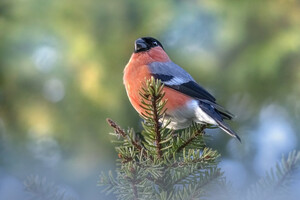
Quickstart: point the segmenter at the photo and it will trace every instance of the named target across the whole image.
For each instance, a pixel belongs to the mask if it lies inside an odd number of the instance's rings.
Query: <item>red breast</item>
[[[141,99],[139,93],[146,79],[151,79],[151,74],[147,65],[153,62],[169,62],[170,60],[168,56],[162,48],[158,46],[159,47],[152,48],[148,51],[141,52],[137,53],[133,53],[129,61],[124,70],[123,81],[129,98],[131,103],[140,115],[144,110],[140,105]],[[165,95],[164,99],[168,99],[166,106],[167,110],[170,111],[181,107],[185,105],[187,101],[191,100],[192,98],[172,89],[165,87],[164,89]]]

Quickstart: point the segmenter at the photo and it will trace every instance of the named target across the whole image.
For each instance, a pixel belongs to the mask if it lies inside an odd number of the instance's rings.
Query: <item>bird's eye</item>
[[[158,44],[155,40],[152,44],[155,46],[158,46]]]

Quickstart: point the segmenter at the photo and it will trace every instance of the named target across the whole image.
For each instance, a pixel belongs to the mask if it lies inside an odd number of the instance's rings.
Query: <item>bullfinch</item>
[[[231,136],[235,137],[240,141],[239,137],[223,120],[230,120],[235,116],[216,103],[215,98],[192,78],[192,76],[179,66],[172,62],[159,41],[151,37],[142,37],[135,41],[134,51],[129,61],[124,70],[123,80],[127,94],[132,105],[139,114],[143,113],[144,110],[141,106],[141,98],[139,93],[146,80],[152,77],[161,80],[164,85],[165,98],[167,101],[165,108],[167,108],[165,117],[171,121],[167,128],[175,130],[189,127],[194,122],[209,125],[216,125]]]

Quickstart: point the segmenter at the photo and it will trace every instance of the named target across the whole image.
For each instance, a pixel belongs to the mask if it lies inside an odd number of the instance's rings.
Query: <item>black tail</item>
[[[221,106],[219,104],[215,103],[205,100],[203,100],[203,102],[208,103],[208,104],[213,106],[216,111],[222,116],[222,119],[224,119],[230,120],[236,117],[231,113]]]
[[[241,143],[241,140],[239,136],[235,133],[236,132],[232,130],[225,122],[216,120],[217,123],[220,128],[224,131],[231,136],[237,138]]]
[[[237,138],[241,143],[241,140],[239,136],[222,120],[227,119],[229,120],[233,118],[234,116],[234,115],[227,111],[222,107],[217,104],[209,102],[205,100],[203,101],[199,101],[199,103],[198,104],[201,109],[212,118],[214,119],[218,126],[220,128],[224,131],[231,136]]]

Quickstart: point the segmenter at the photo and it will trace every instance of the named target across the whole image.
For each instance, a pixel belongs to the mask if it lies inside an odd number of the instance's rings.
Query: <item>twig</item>
[[[117,125],[114,121],[109,118],[107,118],[107,123],[114,129],[116,133],[120,135],[124,138],[128,140],[132,143],[135,148],[136,148],[141,152],[142,152],[145,157],[148,157],[147,153],[142,146],[130,138],[128,136],[124,131],[124,130],[121,129],[119,125]],[[152,160],[153,158],[150,156],[149,158]]]
[[[133,168],[131,168],[130,171],[132,174],[132,178],[127,177],[128,179],[131,183],[131,185],[133,193],[133,200],[139,200],[138,192],[136,184],[139,182],[136,178],[136,170]]]
[[[136,188],[136,183],[135,178],[133,181],[132,179],[132,183],[131,181],[134,196],[134,200],[138,200],[139,199],[138,195],[137,186]],[[135,174],[134,175],[135,177]]]
[[[157,101],[159,98],[159,96],[153,95],[153,99],[152,97],[151,101],[153,109],[153,119],[155,123],[154,128],[155,128],[156,138],[156,149],[158,157],[158,159],[161,159],[162,157],[162,153],[161,138],[160,125],[158,112],[157,105]],[[152,90],[156,90],[155,89],[152,85]]]
[[[126,138],[127,135],[126,134],[120,127],[120,126],[115,123],[112,119],[108,118],[106,120],[109,125],[115,130],[115,132],[125,138]]]
[[[121,162],[124,164],[130,162],[134,160],[132,157],[124,157],[118,156],[123,160]]]
[[[203,130],[206,128],[206,125],[203,125],[202,127],[195,132],[195,134],[194,134],[183,144],[179,147],[178,148],[176,151],[176,153],[180,152],[182,150],[188,145],[196,138],[201,134],[203,134]]]
[[[197,199],[199,198],[198,195],[202,190],[199,189],[203,188],[202,189],[206,186],[210,184],[212,182],[217,179],[221,176],[222,176],[222,173],[219,171],[218,171],[210,178],[212,179],[208,179],[202,183],[198,185],[196,191],[195,189],[192,195],[191,193],[191,197],[188,199],[194,200],[192,199]]]

